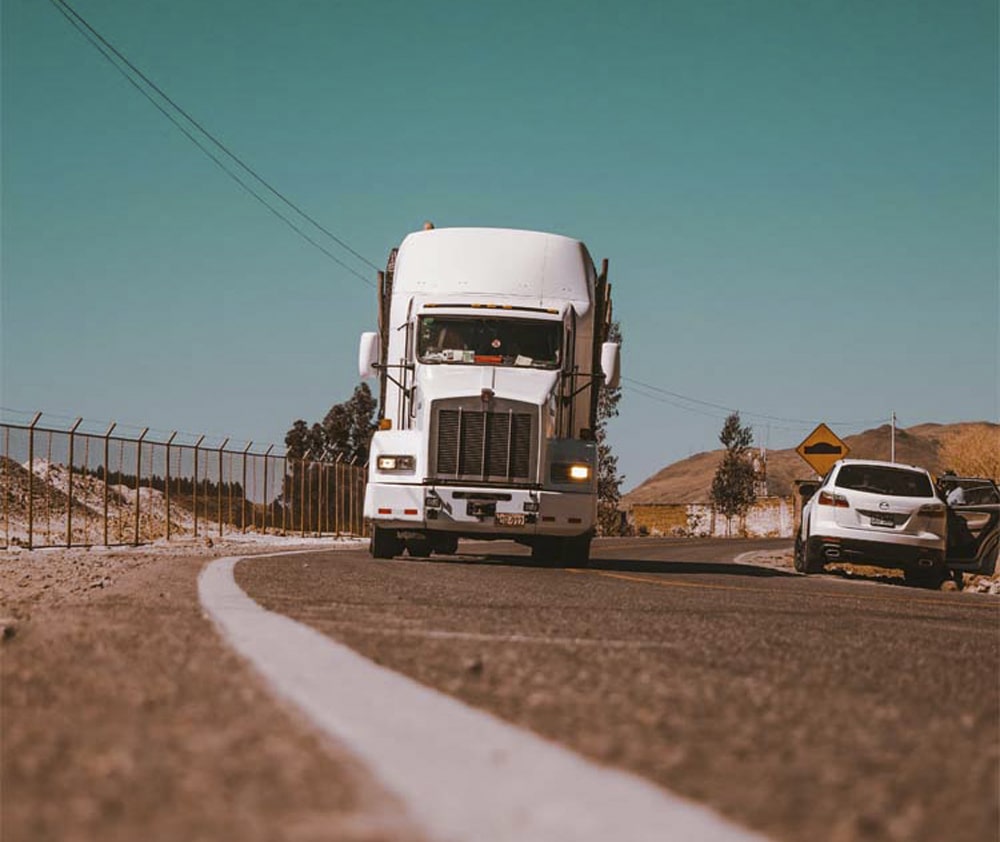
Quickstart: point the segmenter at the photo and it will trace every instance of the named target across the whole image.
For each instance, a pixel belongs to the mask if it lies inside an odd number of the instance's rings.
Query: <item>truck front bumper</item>
[[[366,488],[364,515],[383,528],[438,531],[467,536],[513,538],[527,535],[572,536],[591,531],[596,524],[596,498],[594,494],[496,487],[388,484],[370,482]]]

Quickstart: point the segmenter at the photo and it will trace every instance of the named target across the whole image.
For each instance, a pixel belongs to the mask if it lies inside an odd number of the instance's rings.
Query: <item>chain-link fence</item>
[[[59,425],[37,413],[31,418],[0,423],[0,547],[22,546],[30,548],[138,544],[164,539],[220,536],[250,532],[284,535],[319,536],[360,535],[365,531],[362,513],[366,468],[343,460],[324,462],[289,457],[274,446],[255,447],[253,442],[232,443],[229,438],[217,439],[173,432],[125,431],[114,424],[97,428],[79,418]]]

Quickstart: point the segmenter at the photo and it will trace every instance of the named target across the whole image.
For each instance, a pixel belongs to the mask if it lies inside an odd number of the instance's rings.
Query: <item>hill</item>
[[[712,479],[724,451],[720,450],[700,453],[665,467],[623,497],[623,504],[709,502]],[[928,423],[896,431],[896,458],[898,462],[922,466],[938,474],[949,466],[941,464],[940,454],[943,443],[961,431],[971,427],[998,429],[996,425],[980,422],[964,422],[953,424]],[[793,493],[795,479],[812,477],[812,471],[793,449],[769,451],[767,465],[769,493],[786,497]],[[850,450],[850,457],[889,460],[891,447],[891,426],[886,425],[843,438]]]

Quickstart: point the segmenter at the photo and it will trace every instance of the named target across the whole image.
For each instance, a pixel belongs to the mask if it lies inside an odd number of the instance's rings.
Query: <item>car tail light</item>
[[[846,497],[842,495],[823,491],[821,491],[818,498],[818,504],[842,508],[849,508],[850,506]]]

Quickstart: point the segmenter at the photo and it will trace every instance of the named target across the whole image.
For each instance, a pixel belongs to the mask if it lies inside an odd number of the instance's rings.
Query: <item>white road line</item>
[[[453,842],[578,842],[690,840],[721,842],[765,839],[725,820],[707,808],[677,797],[637,776],[596,765],[573,752],[382,667],[305,625],[262,608],[240,589],[232,576],[237,556],[208,563],[198,579],[201,602],[229,643],[261,672],[277,694],[298,706],[320,729],[354,752],[387,788],[403,798],[411,814],[432,839]]]
[[[521,634],[500,634],[460,632],[387,623],[382,626],[374,623],[343,620],[330,620],[328,611],[320,609],[303,611],[306,616],[314,615],[324,628],[346,629],[373,635],[443,640],[583,648],[642,650],[651,649],[685,652],[689,650],[689,645],[682,641],[656,641],[525,635]]]

